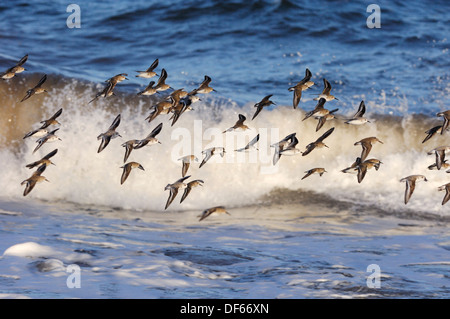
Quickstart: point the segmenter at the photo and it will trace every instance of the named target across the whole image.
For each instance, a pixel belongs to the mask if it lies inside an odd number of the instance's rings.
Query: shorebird
[[[255,113],[252,118],[252,120],[256,118],[257,115],[261,112],[264,107],[267,107],[273,104],[274,105],[276,104],[272,101],[270,99],[273,95],[273,94],[265,96],[260,102],[258,102],[253,106],[257,108]]]
[[[115,86],[116,85],[112,82],[108,82],[108,83],[102,91],[96,94],[96,96],[87,104],[89,104],[96,100],[100,97],[104,97],[105,98],[116,94],[114,92],[113,90]]]
[[[48,92],[40,86],[46,81],[47,77],[46,73],[40,80],[37,85],[32,88],[32,89],[27,90],[26,94],[22,100],[19,102],[22,102],[28,99],[35,94],[40,94],[46,92]]]
[[[424,143],[430,139],[437,133],[441,134],[442,133],[442,129],[443,125],[439,125],[430,129],[425,132],[427,135],[423,141],[421,142]]]
[[[49,159],[52,157],[58,152],[58,148],[54,150],[39,160],[25,166],[30,169],[31,169],[37,166],[46,165],[44,166],[52,165],[56,165]]]
[[[202,151],[202,154],[205,154],[205,156],[200,165],[199,168],[201,168],[213,155],[220,154],[221,157],[224,157],[225,150],[224,147],[213,147]]]
[[[63,110],[61,107],[53,116],[46,120],[39,122],[42,123],[41,129],[47,128],[48,126],[53,125],[60,125],[60,123],[56,120],[61,114]]]
[[[443,117],[444,121],[441,131],[441,135],[446,131],[449,126],[450,120],[450,110],[448,110],[446,111],[437,113],[436,116],[441,117]]]
[[[302,180],[306,178],[315,173],[319,174],[319,176],[321,176],[326,172],[328,172],[323,168],[314,168],[312,169],[311,169],[305,172],[306,174],[307,175],[303,176]]]
[[[416,183],[416,182],[421,181],[428,181],[425,176],[421,175],[412,175],[401,179],[400,182],[406,182],[406,188],[404,198],[404,203],[407,204],[413,193],[415,189]]]
[[[197,162],[198,162],[198,158],[194,155],[188,155],[177,159],[182,161],[182,176],[183,178],[186,174],[190,166],[190,163],[194,161]]]
[[[125,77],[129,75],[125,73],[120,73],[122,74],[118,74],[110,78],[105,81],[106,82],[112,83],[113,87],[118,83],[119,83],[125,80],[127,80],[129,79]]]
[[[40,138],[35,142],[38,143],[38,144],[32,153],[34,154],[44,143],[49,142],[53,142],[57,140],[61,140],[57,135],[56,137],[55,132],[59,130],[59,128],[56,129],[48,133],[44,136]]]
[[[113,122],[106,132],[105,132],[101,134],[97,137],[98,140],[102,140],[100,146],[99,144],[98,153],[99,153],[104,149],[105,149],[110,142],[110,140],[122,136],[117,132],[115,131],[119,125],[120,124],[121,114],[117,115]]]
[[[288,90],[290,91],[294,91],[293,100],[293,105],[294,109],[296,109],[300,101],[302,95],[302,91],[304,91],[314,85],[314,82],[310,81],[312,75],[309,69],[306,69],[304,78],[294,86],[289,88]]]
[[[172,107],[173,103],[173,100],[170,96],[165,99],[159,102],[155,105],[153,106],[153,110],[145,120],[148,120],[149,123],[155,119],[158,115],[164,114],[168,114],[170,111]]]
[[[129,140],[121,145],[122,146],[125,148],[124,160],[124,164],[126,162],[128,158],[135,146],[136,145],[138,144],[140,140],[136,139],[131,139],[133,140]]]
[[[165,188],[165,190],[169,190],[170,192],[169,196],[166,203],[165,210],[166,210],[173,201],[176,196],[177,195],[179,190],[185,189],[187,186],[187,184],[183,182],[187,179],[191,177],[189,176],[185,176],[173,183],[172,184],[168,184]]]
[[[45,165],[41,165],[32,175],[32,176],[22,182],[21,185],[27,184],[26,185],[23,195],[24,196],[28,195],[33,189],[37,183],[40,183],[44,181],[49,181],[43,176],[40,175],[45,171],[46,167]]]
[[[154,73],[154,69],[158,66],[159,62],[159,59],[156,59],[146,71],[135,71],[139,73],[136,77],[145,78],[151,78],[157,75],[155,71]]]
[[[8,69],[0,75],[0,77],[4,80],[6,80],[12,78],[17,74],[22,72],[26,70],[25,69],[22,65],[26,62],[28,58],[28,54],[27,54],[19,60],[16,65]]]
[[[199,86],[199,87],[195,89],[190,93],[197,94],[195,93],[206,94],[216,90],[209,86],[211,79],[209,76],[205,75],[204,80]]]
[[[187,184],[181,199],[180,202],[181,204],[189,194],[191,191],[193,187],[202,186],[203,186],[204,181],[202,180],[195,180],[188,183]]]
[[[143,147],[147,145],[153,145],[159,143],[161,143],[156,139],[156,135],[157,135],[161,132],[163,124],[161,122],[157,127],[153,129],[151,133],[145,138],[139,141],[134,147],[134,149],[138,149]]]
[[[368,137],[354,143],[355,147],[357,145],[361,145],[362,147],[362,152],[360,158],[361,158],[361,162],[364,162],[371,150],[374,143],[378,142],[382,144],[384,143],[377,138],[375,137]]]
[[[320,137],[314,142],[307,145],[306,148],[305,152],[302,153],[302,156],[305,156],[309,154],[313,149],[318,148],[328,147],[327,145],[323,143],[323,140],[329,136],[334,131],[334,127],[327,131]]]
[[[281,155],[292,156],[301,153],[301,151],[300,150],[296,148],[296,146],[298,143],[299,142],[296,136],[293,136],[290,143],[286,145],[283,149],[278,152],[278,156],[281,157]]]
[[[185,99],[181,99],[177,104],[172,106],[171,111],[173,114],[170,118],[169,120],[172,120],[171,126],[173,126],[177,121],[181,115],[183,113],[186,111],[188,107]]]
[[[448,184],[443,185],[438,188],[439,191],[446,191],[446,193],[443,199],[442,204],[443,205],[445,205],[450,199],[450,183],[446,183]]]
[[[24,139],[30,137],[35,137],[39,138],[44,136],[48,134],[48,130],[45,128],[41,128],[34,130],[27,133],[23,138]]]
[[[369,169],[374,168],[375,168],[377,171],[382,163],[380,160],[376,159],[368,159],[361,163],[361,162],[356,166],[358,173],[357,177],[358,179],[358,183],[361,183],[363,180],[366,174]]]
[[[328,113],[322,116],[317,116],[314,118],[318,120],[318,123],[316,127],[316,132],[321,129],[327,120],[331,120],[335,118],[335,117],[334,113],[338,111],[340,109],[334,109],[330,111],[328,111]]]
[[[222,132],[223,133],[230,132],[234,130],[240,130],[244,131],[250,128],[244,124],[244,123],[246,119],[245,115],[239,114],[239,119],[235,124],[235,125]]]
[[[436,157],[436,167],[439,171],[441,169],[442,165],[445,161],[445,156],[446,152],[450,151],[450,146],[441,146],[432,150],[427,153],[428,155],[432,155],[434,153]]]
[[[321,117],[326,115],[329,114],[329,110],[328,110],[324,108],[324,104],[326,103],[326,99],[324,98],[320,98],[320,99],[313,110],[309,112],[306,113],[305,116],[302,121],[304,121],[313,115],[317,117]]]
[[[251,140],[245,147],[235,150],[235,151],[239,152],[248,151],[252,149],[254,149],[258,150],[255,145],[259,140],[260,135],[259,134]]]
[[[214,207],[204,210],[200,216],[197,217],[200,217],[199,221],[201,221],[210,216],[214,214],[214,215],[219,214],[226,214],[230,215],[230,213],[226,210],[224,206],[216,206],[218,207]]]
[[[324,78],[323,80],[324,84],[324,88],[322,92],[318,97],[314,98],[314,100],[321,100],[319,99],[324,98],[327,100],[325,101],[338,100],[337,98],[330,94],[331,88],[331,84]]]
[[[165,69],[162,69],[161,74],[155,87],[156,91],[163,91],[167,90],[171,87],[167,84],[165,82],[167,78],[167,73]]]
[[[280,152],[286,148],[294,142],[294,139],[296,139],[296,133],[292,133],[288,135],[280,141],[271,145],[271,147],[275,148],[275,151],[273,159],[273,165],[277,165],[276,164],[281,156]]]
[[[144,171],[144,169],[142,165],[136,162],[130,162],[121,167],[119,168],[123,168],[123,172],[121,176],[121,184],[123,184],[125,182],[129,175],[132,169],[136,168],[140,169]]]
[[[142,91],[138,92],[137,95],[143,95],[147,96],[155,94],[157,91],[156,87],[154,87],[155,81],[150,81],[146,88]]]
[[[366,107],[364,101],[361,101],[357,111],[352,118],[345,121],[346,124],[359,125],[366,124],[364,123],[371,122],[366,118],[364,117],[365,111],[366,113]]]
[[[441,168],[446,169],[450,168],[450,163],[447,163],[447,160],[443,160],[441,164]],[[435,163],[433,164],[428,166],[428,169],[431,170],[437,170],[437,164]]]

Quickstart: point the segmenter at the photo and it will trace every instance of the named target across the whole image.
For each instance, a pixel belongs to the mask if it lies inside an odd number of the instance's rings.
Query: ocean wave
[[[439,118],[410,114],[403,117],[373,114],[368,107],[368,115],[372,121],[363,126],[349,126],[341,120],[352,114],[341,114],[340,118],[327,122],[321,131],[315,133],[316,121],[312,118],[302,121],[305,111],[282,105],[262,111],[254,121],[250,120],[254,112],[253,101],[241,106],[229,99],[217,97],[212,93],[195,103],[193,111],[186,112],[173,127],[168,115],[161,115],[150,123],[146,121],[151,105],[156,103],[157,97],[139,97],[129,92],[121,92],[112,97],[88,103],[101,88],[99,85],[74,79],[60,78],[46,96],[35,96],[22,103],[18,103],[24,92],[23,81],[19,79],[0,89],[2,112],[0,131],[1,140],[0,159],[3,165],[3,172],[0,176],[1,196],[22,199],[23,187],[19,184],[31,175],[32,171],[24,167],[56,149],[60,150],[52,160],[57,164],[47,168],[44,175],[51,182],[40,184],[26,197],[51,201],[65,201],[91,205],[99,205],[139,210],[163,211],[169,194],[163,188],[181,177],[180,157],[193,153],[202,161],[202,150],[215,146],[224,146],[228,153],[223,157],[213,158],[200,169],[197,163],[192,164],[188,172],[192,179],[204,180],[204,187],[193,189],[182,205],[176,198],[168,210],[202,209],[217,205],[238,206],[257,205],[268,201],[276,204],[279,198],[312,198],[318,205],[324,202],[352,203],[364,210],[374,206],[386,212],[411,211],[441,215],[449,210],[440,204],[444,195],[437,187],[449,182],[450,173],[427,169],[436,160],[426,152],[448,142],[448,135],[438,135],[423,144],[426,130],[440,123]],[[325,140],[329,148],[315,150],[308,155],[282,156],[276,166],[272,165],[273,149],[269,146],[295,131],[299,140],[298,148],[302,150],[331,127],[335,127],[333,134]],[[120,145],[129,139],[141,139],[148,135],[159,122],[164,124],[158,139],[162,143],[133,151],[128,160],[140,162],[146,171],[134,171],[122,186],[120,182],[125,149]],[[370,170],[361,184],[354,174],[345,174],[340,171],[351,165],[361,153],[361,146],[354,146],[355,142],[370,136],[377,136],[384,144],[375,144],[369,156],[382,160],[379,171]],[[38,127],[38,123],[54,114],[59,108],[63,108],[58,135],[62,141],[45,144],[34,154],[35,138],[22,139],[26,133]],[[404,184],[398,180],[411,174],[425,174],[430,181],[418,185],[408,205],[403,204]],[[122,114],[118,130],[122,137],[113,140],[103,152],[97,153],[99,143],[97,136],[108,129],[117,114]],[[243,132],[221,133],[236,122],[239,114],[245,114],[250,130]],[[242,154],[234,151],[249,142],[258,132],[261,137],[257,151]],[[328,171],[321,177],[313,175],[303,181],[304,172],[314,167],[324,167]],[[283,195],[269,197],[280,190]]]

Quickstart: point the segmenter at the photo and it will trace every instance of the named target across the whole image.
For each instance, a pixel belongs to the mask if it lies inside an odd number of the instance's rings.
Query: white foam
[[[17,244],[8,248],[4,251],[3,256],[7,256],[30,257],[46,257],[53,256],[59,254],[54,249],[48,246],[41,245],[37,243],[33,242],[26,242],[24,243]]]

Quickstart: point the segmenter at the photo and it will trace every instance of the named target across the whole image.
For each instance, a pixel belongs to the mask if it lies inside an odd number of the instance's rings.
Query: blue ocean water
[[[380,28],[367,27],[369,1],[192,1],[79,1],[81,28],[67,27],[69,1],[5,1],[0,4],[0,67],[5,70],[27,53],[26,71],[0,85],[0,196],[0,297],[16,298],[449,298],[449,205],[440,205],[445,194],[436,188],[448,182],[448,170],[428,170],[436,158],[426,152],[448,142],[448,134],[438,135],[424,144],[425,131],[441,122],[435,113],[449,109],[449,3],[445,1],[424,2],[379,1]],[[201,150],[221,141],[206,134],[214,127],[225,144],[237,141],[239,135],[221,134],[243,113],[250,119],[256,102],[270,93],[276,104],[248,123],[252,128],[249,138],[261,132],[258,157],[240,163],[228,147],[225,163],[210,161],[201,169],[193,163],[188,174],[205,181],[203,188],[195,188],[181,205],[178,197],[167,211],[163,209],[169,192],[163,189],[181,176],[178,132],[190,137],[201,162]],[[158,57],[157,73],[166,68],[171,88],[194,89],[208,74],[216,91],[206,95],[172,127],[163,115],[150,124],[144,120],[156,99],[136,96],[150,81],[135,77],[135,71],[146,69]],[[350,128],[340,118],[325,124],[325,130],[315,133],[315,120],[301,121],[303,111],[313,109],[326,77],[337,100],[326,102],[344,118],[354,113],[361,100],[365,100],[371,124]],[[274,170],[271,152],[264,158],[264,151],[289,133],[296,132],[301,150],[332,125],[336,130],[326,141],[330,148],[318,150],[307,156],[283,156]],[[119,183],[124,150],[121,144],[129,139],[145,137],[161,119],[164,126],[159,138],[162,144],[134,151],[129,158],[142,163],[146,171],[133,171],[124,186]],[[367,136],[377,136],[385,143],[374,145],[371,155],[383,161],[379,171],[370,170],[362,183],[357,183],[355,175],[342,173],[362,151],[353,143]],[[33,153],[35,140],[21,138],[41,121],[55,113],[61,107],[60,140]],[[60,150],[45,175],[51,182],[38,185],[24,198],[22,181],[33,172],[24,166],[56,149]],[[97,135],[107,129],[118,112],[123,116],[118,130],[123,137],[116,139],[99,155]],[[298,109],[293,111],[291,86],[304,77],[306,67],[311,70],[315,85],[304,93]],[[129,80],[116,85],[116,96],[88,103],[103,86],[105,80],[118,73],[127,73]],[[408,206],[403,203],[405,184],[398,181],[410,174],[426,174],[430,181],[418,184]],[[48,93],[19,103],[28,88],[46,72]],[[71,289],[65,284],[70,264],[81,267],[81,289]],[[211,217],[199,223],[198,216],[206,207],[226,205],[231,215]],[[373,289],[367,283],[369,264],[381,267],[381,288]],[[324,175],[301,180],[306,170],[323,165],[328,169]]]

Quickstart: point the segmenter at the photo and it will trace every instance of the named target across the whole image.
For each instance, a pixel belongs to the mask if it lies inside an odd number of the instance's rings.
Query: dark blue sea
[[[438,113],[450,109],[449,1],[392,1],[214,1],[148,1],[1,1],[0,6],[0,73],[7,70],[28,54],[24,71],[0,83],[0,298],[268,298],[450,298],[450,203],[443,203],[446,191],[438,188],[450,182],[450,167],[445,160],[440,171],[431,166],[437,162],[433,149],[450,145],[449,131],[438,133],[424,143],[426,131],[444,122]],[[204,93],[174,124],[170,114],[162,114],[149,123],[146,119],[153,107],[178,88],[190,92],[201,84],[206,75],[215,91]],[[334,132],[324,140],[327,146],[306,155],[282,156],[274,166],[274,143],[295,132],[300,152],[334,126]],[[362,182],[358,182],[356,172],[342,173],[361,153],[361,146],[354,144],[365,137],[376,137],[383,142],[373,145],[369,157],[382,161],[379,169],[369,169]],[[190,164],[188,181],[201,179],[204,187],[195,187],[181,204],[181,190],[168,208],[164,209],[170,192],[165,187],[181,178],[181,157],[192,154],[199,160]],[[133,150],[128,160],[141,163],[145,170],[134,169],[124,184],[120,184],[126,140],[145,138],[161,122],[164,128],[157,136],[160,143]],[[305,113],[313,109],[327,79],[336,99],[325,102],[326,109],[337,109],[334,118],[317,131],[314,117],[304,120]],[[62,108],[57,141],[45,143],[35,153],[37,138],[23,137]],[[49,182],[40,183],[25,197],[22,182],[35,172],[25,166],[55,149],[59,150],[43,173]],[[298,108],[294,108],[291,87],[303,79],[308,68],[314,85],[303,93]],[[121,118],[118,134],[100,154],[98,135],[106,131],[119,113]],[[157,81],[164,68],[170,89],[150,96],[138,95],[152,81]],[[106,85],[106,79],[125,72],[127,79],[116,84],[113,95],[90,102]],[[404,204],[405,184],[399,180],[411,175],[425,175],[428,182],[418,182],[408,203]],[[344,123],[355,114],[362,100],[365,104],[368,123],[356,126]],[[20,101],[45,73],[47,78],[42,87],[48,92]],[[198,220],[203,210],[223,205],[229,213]],[[215,155],[200,169],[206,148],[225,147],[225,156]],[[269,94],[273,103],[252,120],[256,103]],[[245,116],[248,130],[222,133],[237,122],[239,113]],[[136,77],[138,70],[146,70],[157,58],[159,62],[152,79]],[[81,287],[71,287],[67,279],[78,266]],[[236,153],[259,133],[258,149]],[[327,169],[323,176],[314,174],[302,180],[307,171],[318,166]]]

